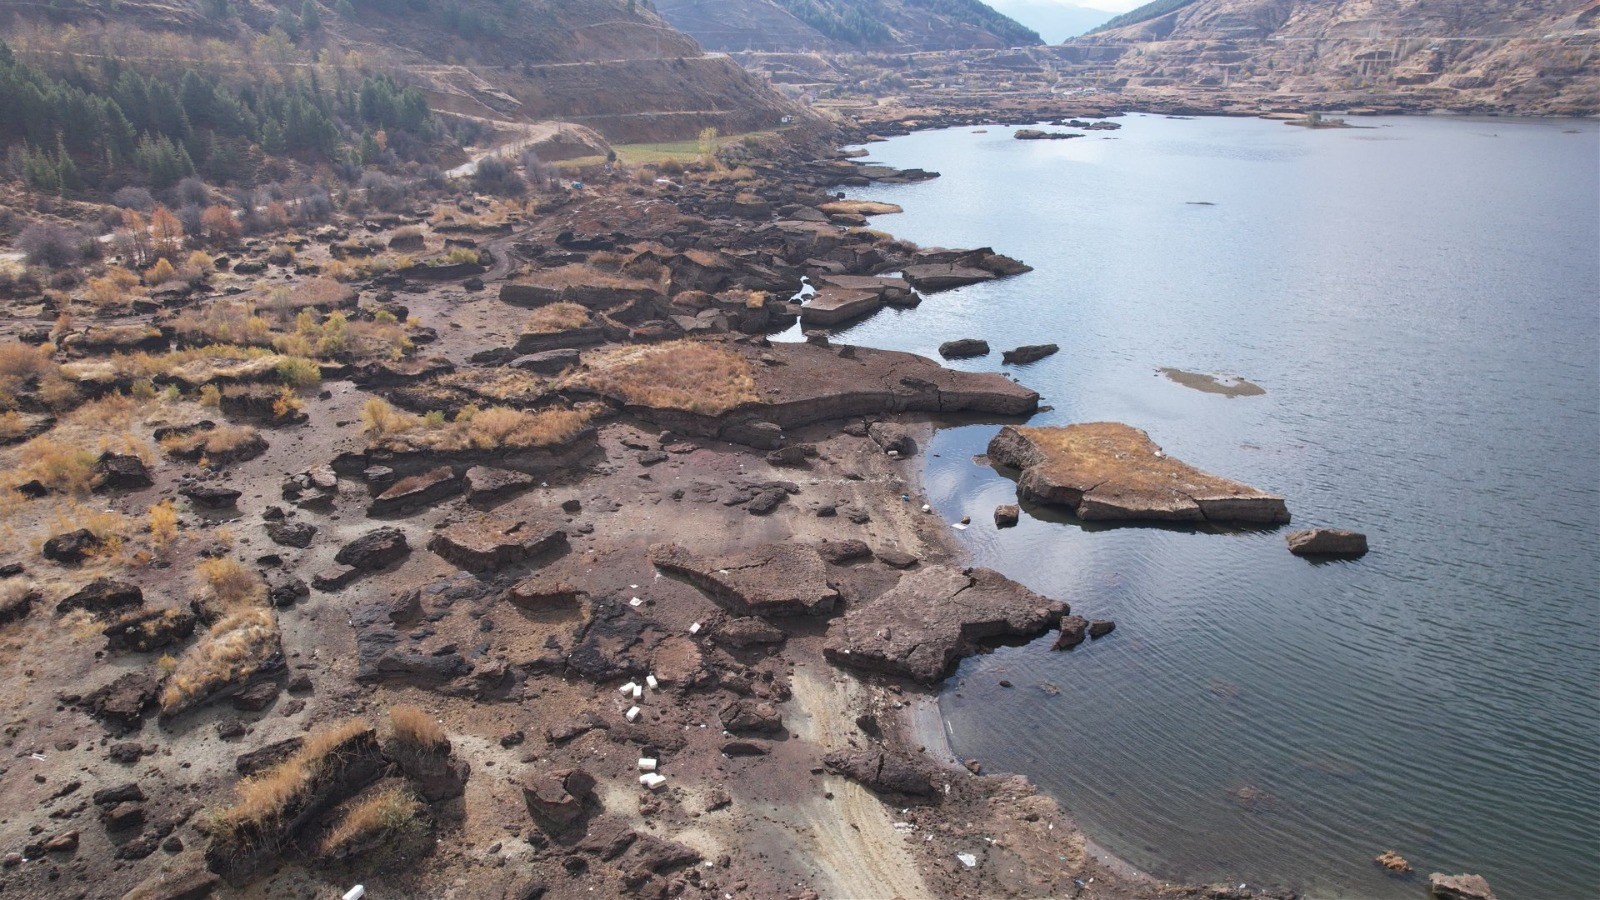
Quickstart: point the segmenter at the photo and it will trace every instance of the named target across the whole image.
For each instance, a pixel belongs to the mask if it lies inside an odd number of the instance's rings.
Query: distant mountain
[[[1600,62],[1594,49],[1600,44],[1600,3],[1595,0],[1155,0],[1070,43],[1080,57],[1116,61],[1095,76],[1126,94],[1215,99],[1218,103],[1273,96],[1287,103],[1399,104],[1414,107],[1593,116],[1600,108]]]
[[[1103,10],[1051,0],[991,0],[990,5],[998,11],[1035,30],[1049,43],[1054,44],[1079,36],[1107,22],[1113,14]]]
[[[749,50],[779,52],[872,50],[893,52],[958,49],[991,49],[1042,44],[1040,34],[977,0],[655,0],[655,8],[668,23],[694,37],[707,50],[735,52]]]

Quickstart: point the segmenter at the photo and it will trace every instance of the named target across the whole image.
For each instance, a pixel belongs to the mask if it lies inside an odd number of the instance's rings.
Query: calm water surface
[[[1369,129],[1310,131],[1258,120],[1127,117],[1121,130],[1063,142],[1016,142],[1005,127],[922,133],[871,146],[873,160],[942,171],[936,182],[857,191],[907,208],[874,224],[924,245],[991,246],[1037,267],[1026,276],[931,296],[915,311],[887,311],[844,332],[843,341],[933,355],[944,339],[985,337],[996,355],[954,365],[998,370],[1000,348],[1053,341],[1062,353],[1014,373],[1055,407],[1035,423],[1131,422],[1184,461],[1285,495],[1297,524],[1358,528],[1375,548],[1361,561],[1314,565],[1286,553],[1282,534],[1091,527],[1031,508],[1018,529],[995,531],[989,511],[1015,498],[1013,483],[977,460],[996,425],[945,428],[928,449],[928,491],[942,514],[979,523],[960,535],[975,558],[1091,616],[1117,619],[1117,634],[1069,653],[1047,653],[1048,640],[967,661],[942,701],[957,753],[1035,778],[1108,849],[1165,878],[1287,884],[1319,896],[1421,897],[1423,882],[1390,880],[1370,860],[1395,848],[1421,871],[1482,872],[1503,899],[1600,896],[1600,248],[1600,132],[1594,123],[1417,119],[1358,120]],[[1156,374],[1164,367],[1250,378],[1266,395],[1235,398],[1197,392]]]

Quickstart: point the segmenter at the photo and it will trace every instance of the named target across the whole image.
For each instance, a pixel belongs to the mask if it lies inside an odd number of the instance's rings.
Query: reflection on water
[[[1016,529],[995,530],[989,511],[1015,499],[1014,482],[980,460],[997,425],[967,424],[942,430],[928,449],[927,490],[943,515],[977,523],[959,535],[974,557],[1091,616],[1117,619],[1115,635],[1055,654],[1046,640],[967,661],[943,700],[958,752],[994,771],[1023,771],[1060,799],[1102,845],[1167,878],[1289,884],[1322,896],[1418,896],[1419,884],[1385,876],[1372,857],[1393,848],[1422,871],[1481,871],[1503,898],[1600,894],[1600,687],[1600,478],[1599,341],[1596,125],[1521,121],[1368,120],[1377,130],[1304,130],[1258,120],[1134,118],[1111,140],[1017,142],[1006,128],[922,133],[871,146],[874,161],[941,170],[941,180],[857,192],[906,207],[874,224],[927,246],[991,246],[1037,267],[1028,275],[931,296],[915,310],[885,310],[839,339],[935,356],[938,343],[963,336],[988,339],[994,355],[950,364],[968,370],[1000,370],[999,350],[1049,340],[1060,354],[1014,372],[1055,407],[1035,422],[1125,420],[1192,465],[1286,496],[1297,523],[1365,530],[1375,548],[1364,560],[1313,565],[1287,554],[1281,532],[1091,527],[1031,506]],[[1162,366],[1192,373],[1242,373],[1265,394],[1233,397],[1193,390],[1162,376]]]

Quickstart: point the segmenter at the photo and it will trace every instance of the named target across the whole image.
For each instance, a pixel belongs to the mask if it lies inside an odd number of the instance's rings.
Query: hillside
[[[1031,46],[1043,42],[1037,33],[977,0],[657,0],[655,7],[668,23],[694,37],[706,49],[720,51],[762,51],[779,52],[872,50],[894,52]]]
[[[1125,49],[1108,80],[1126,92],[1168,94],[1187,91],[1244,95],[1390,101],[1416,106],[1562,114],[1592,114],[1600,104],[1600,79],[1596,69],[1600,5],[1593,0],[1342,0],[1159,0],[1119,17],[1074,44],[1081,47]]]
[[[240,70],[265,63],[291,71],[316,70],[319,74],[354,69],[388,74],[402,84],[422,88],[434,109],[483,120],[516,123],[561,117],[581,122],[616,142],[689,138],[709,126],[727,135],[772,126],[798,111],[725,58],[706,56],[692,39],[672,28],[644,5],[610,0],[524,0],[520,5],[481,0],[357,0],[277,6],[253,0],[125,0],[111,7],[72,0],[54,2],[43,16],[37,3],[0,0],[0,32],[25,59],[92,55],[136,59],[139,65],[171,69],[175,78],[190,63]],[[313,10],[314,28],[299,24],[307,9]],[[59,25],[74,25],[69,46]]]

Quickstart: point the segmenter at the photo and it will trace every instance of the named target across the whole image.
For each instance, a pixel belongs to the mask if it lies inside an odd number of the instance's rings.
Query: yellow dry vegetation
[[[154,401],[121,394],[111,394],[83,404],[60,418],[53,429],[22,444],[7,457],[0,457],[11,473],[11,484],[19,485],[35,479],[52,491],[74,495],[87,494],[92,487],[93,468],[100,455],[106,451],[137,456],[148,465],[154,461],[153,446],[134,429],[155,405]]]
[[[371,398],[363,409],[362,417],[371,446],[397,451],[416,450],[457,451],[461,450],[526,449],[559,445],[571,440],[583,431],[594,415],[591,409],[555,407],[529,411],[493,406],[480,410],[464,408],[454,421],[444,422],[442,412],[421,417],[397,410],[379,398]]]
[[[395,742],[404,749],[424,753],[439,753],[448,748],[449,741],[445,732],[438,722],[419,707],[407,704],[392,706],[389,712],[391,728]]]
[[[590,314],[587,308],[579,304],[567,302],[557,302],[537,309],[531,314],[524,327],[525,334],[542,334],[562,332],[584,327],[590,323]]]
[[[177,711],[194,700],[253,673],[274,654],[279,652],[279,630],[273,611],[262,607],[248,607],[238,609],[218,620],[200,640],[183,653],[165,685],[160,698],[161,710],[166,713]]]
[[[31,380],[56,373],[57,367],[53,359],[54,347],[50,345],[35,346],[14,340],[0,343],[0,408],[10,408],[16,406],[16,397]]]
[[[309,735],[299,750],[277,765],[257,776],[241,782],[236,786],[236,804],[212,817],[214,832],[221,841],[239,843],[247,829],[260,826],[281,815],[294,803],[307,796],[333,760],[335,750],[368,729],[364,721],[353,719],[339,725]]]
[[[720,344],[688,340],[680,340],[660,344],[626,346],[588,356],[583,369],[564,378],[563,386],[590,390],[619,399],[630,405],[683,410],[704,415],[721,415],[741,405],[758,400],[752,368],[744,356]]]
[[[200,561],[196,566],[196,573],[205,601],[214,608],[225,610],[261,605],[265,602],[267,594],[266,587],[259,575],[232,557],[212,557]]]
[[[178,515],[172,501],[169,498],[151,506],[148,513],[151,542],[158,549],[164,548],[174,542],[178,535]]]
[[[199,430],[185,434],[170,435],[162,440],[161,445],[169,454],[182,458],[204,457],[213,458],[230,454],[258,440],[259,431],[252,426],[234,425],[222,425],[209,429]]]
[[[393,836],[418,830],[422,826],[418,816],[423,806],[407,785],[393,784],[383,788],[351,805],[338,822],[325,836],[320,846],[322,856],[338,856],[351,847],[367,843],[380,835]]]

